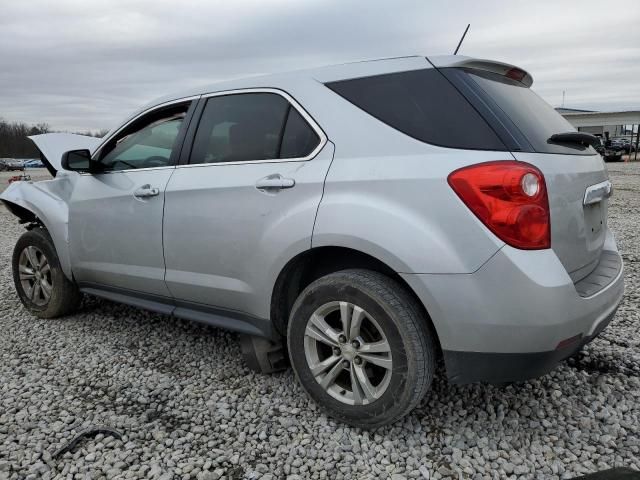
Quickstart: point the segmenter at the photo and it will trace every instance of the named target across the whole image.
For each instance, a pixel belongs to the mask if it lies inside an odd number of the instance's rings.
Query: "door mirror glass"
[[[61,160],[61,165],[63,169],[71,171],[84,172],[90,172],[92,169],[92,163],[90,151],[86,149],[82,149],[80,150],[73,150],[64,153]]]

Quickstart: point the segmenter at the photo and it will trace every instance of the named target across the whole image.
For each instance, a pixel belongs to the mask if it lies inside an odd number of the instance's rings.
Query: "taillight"
[[[505,76],[512,79],[517,81],[522,82],[522,81],[526,75],[526,72],[520,69],[513,67],[515,68],[510,68],[505,74]]]
[[[468,166],[452,172],[448,177],[449,184],[471,211],[496,235],[507,244],[520,249],[543,249],[550,248],[550,220],[548,198],[543,174],[535,167],[526,163],[514,161],[497,161]]]

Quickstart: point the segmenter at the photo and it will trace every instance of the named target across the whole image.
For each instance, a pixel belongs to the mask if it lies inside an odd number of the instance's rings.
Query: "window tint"
[[[210,163],[273,159],[278,158],[281,137],[287,116],[289,105],[286,99],[277,94],[267,93],[248,93],[213,97],[207,100],[194,141],[190,163]]]
[[[388,125],[420,141],[442,146],[465,149],[506,150],[505,146],[485,121],[462,95],[435,69],[424,69],[334,82],[326,84],[332,90],[360,108]]]
[[[521,150],[545,153],[578,154],[595,153],[594,149],[577,144],[565,144],[549,143],[548,140],[551,135],[575,130],[576,129],[552,107],[529,88],[516,81],[494,73],[469,70],[464,72],[468,80],[478,85],[485,97],[485,101],[494,102],[507,116],[519,131],[526,137],[532,148],[524,146]]]
[[[311,153],[317,146],[320,140],[317,134],[294,107],[290,107],[288,117],[283,136],[280,152],[280,158],[298,158],[305,157]]]
[[[179,136],[189,104],[173,107],[149,114],[129,127],[121,134],[107,145],[103,150],[99,161],[105,171],[146,168],[167,166],[172,164],[172,155],[177,146]]]

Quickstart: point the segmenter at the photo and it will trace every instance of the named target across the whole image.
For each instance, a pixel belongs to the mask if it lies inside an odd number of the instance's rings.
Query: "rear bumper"
[[[545,352],[517,353],[495,353],[463,352],[447,350],[443,351],[449,382],[456,384],[464,384],[477,382],[498,383],[522,381],[539,377],[551,371],[562,361],[570,357],[582,349],[585,345],[593,340],[610,322],[614,317],[616,309],[600,323],[592,335],[580,338],[563,348]]]
[[[623,267],[621,263],[619,272],[595,293],[583,297],[565,269],[552,250],[524,251],[505,246],[475,273],[450,275],[401,274],[424,304],[435,326],[444,356],[448,377],[452,383],[465,383],[478,381],[497,382],[517,381],[542,375],[552,369],[556,364],[574,353],[600,333],[612,319],[624,293]],[[617,253],[615,242],[609,232],[604,249]]]

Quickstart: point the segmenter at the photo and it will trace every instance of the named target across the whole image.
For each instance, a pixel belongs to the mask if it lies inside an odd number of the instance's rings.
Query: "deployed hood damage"
[[[93,153],[102,141],[102,139],[88,136],[66,133],[50,133],[46,134],[36,135],[28,137],[33,141],[40,152],[42,160],[51,175],[56,176],[57,171],[61,170],[61,158],[64,153],[71,150],[88,149]]]

